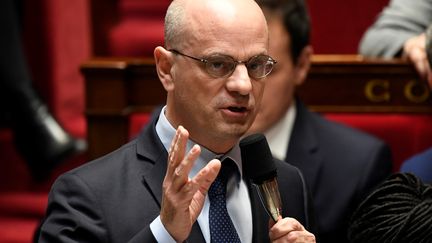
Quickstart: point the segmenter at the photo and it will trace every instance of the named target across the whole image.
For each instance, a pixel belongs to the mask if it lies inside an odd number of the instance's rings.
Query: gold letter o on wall
[[[388,80],[384,80],[374,79],[376,80],[371,80],[366,83],[365,88],[365,94],[367,99],[372,102],[388,102],[390,99],[390,93],[388,90],[390,85]],[[384,91],[379,92],[380,89]]]
[[[420,103],[424,102],[429,98],[430,92],[428,86],[423,83],[419,81],[413,80],[411,80],[405,85],[404,90],[404,94],[407,99],[408,100],[414,103]],[[420,88],[421,92],[417,94],[414,91],[415,88]]]

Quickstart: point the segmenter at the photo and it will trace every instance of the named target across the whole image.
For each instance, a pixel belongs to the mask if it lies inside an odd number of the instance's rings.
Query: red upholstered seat
[[[137,136],[143,127],[144,126],[150,121],[151,115],[152,114],[147,113],[144,113],[140,114],[134,114],[129,117],[129,138],[131,139]]]
[[[377,15],[388,2],[388,0],[352,0],[348,3],[344,0],[307,0],[309,7],[311,17],[312,31],[312,37],[311,41],[314,47],[315,53],[322,54],[349,54],[356,53],[359,41],[365,31],[373,22]],[[155,45],[163,45],[163,38],[160,34],[163,28],[163,21],[166,9],[171,1],[167,0],[150,1],[148,0],[118,0],[118,13],[120,20],[118,24],[113,27],[109,34],[109,55],[122,56],[134,55],[143,56],[141,55],[151,56]]]
[[[32,242],[33,236],[36,229],[44,215],[47,203],[47,192],[39,192],[41,193],[24,191],[22,192],[4,192],[0,194],[0,242],[11,243],[17,243],[21,242],[25,243]]]
[[[8,217],[0,216],[0,242],[5,243],[27,243],[32,242],[34,232],[40,222],[40,220],[33,218],[12,217]]]
[[[121,20],[118,24],[113,27],[109,33],[109,43],[110,54],[114,56],[153,56],[153,51],[156,46],[165,44],[163,42],[164,16],[170,1],[166,0],[151,1],[129,0],[121,0],[119,3],[119,13]]]
[[[164,17],[167,8],[171,1],[171,0],[146,1],[140,0],[120,0],[118,4],[120,13],[124,18],[133,17],[139,18],[152,17],[157,18]]]
[[[15,217],[32,218],[41,219],[44,215],[47,203],[47,192],[5,192],[0,194],[0,215],[3,217]]]
[[[432,121],[432,116],[428,115],[414,114],[362,114],[331,113],[325,115],[328,119],[342,123],[359,129],[374,135],[386,141],[391,146],[394,163],[394,169],[398,170],[402,162],[409,157],[431,146],[432,146],[432,126],[430,125]]]
[[[130,19],[122,22],[116,26],[110,31],[109,42],[111,54],[115,56],[153,56],[153,51],[156,46],[163,45],[163,39],[164,35],[163,30],[163,22],[153,19],[146,20],[138,19]]]
[[[314,52],[318,54],[348,54],[357,53],[358,43],[366,29],[374,22],[377,15],[390,0],[324,0],[306,0],[309,6],[310,13],[311,17],[312,33],[311,41],[314,48]]]

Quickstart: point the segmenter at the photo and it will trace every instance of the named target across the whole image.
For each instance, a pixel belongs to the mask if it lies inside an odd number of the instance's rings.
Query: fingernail
[[[198,152],[199,148],[200,148],[199,145],[195,144],[192,148],[192,152],[195,152],[193,153]]]

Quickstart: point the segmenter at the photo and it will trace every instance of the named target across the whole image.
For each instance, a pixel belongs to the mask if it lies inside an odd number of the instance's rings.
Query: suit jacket
[[[374,56],[391,58],[399,55],[406,40],[410,38],[425,32],[427,28],[432,22],[432,1],[428,0],[391,0],[388,6],[382,12],[376,21],[367,31],[360,42],[359,52],[364,55],[369,56]]]
[[[320,242],[347,242],[346,234],[349,217],[366,194],[374,187],[386,178],[391,173],[392,161],[389,147],[379,140],[369,135],[325,119],[315,113],[311,112],[297,99],[297,113],[285,160],[301,170],[310,189],[313,200],[314,208],[318,230],[317,236]]]
[[[155,126],[155,118],[152,123],[144,129],[138,138],[123,146],[119,149],[103,157],[64,174],[58,178],[51,189],[46,216],[40,231],[40,242],[156,242],[148,225],[159,215],[162,191],[162,182],[166,171],[167,159],[167,153],[156,133]],[[294,217],[309,229],[314,228],[310,219],[308,196],[301,172],[296,168],[284,162],[276,161],[277,166],[280,177],[279,186],[284,188],[282,195],[283,209],[284,216]],[[247,179],[251,200],[253,220],[253,242],[268,242],[268,218],[255,191],[251,189],[251,182]],[[195,222],[187,242],[196,243],[205,242],[198,223]]]

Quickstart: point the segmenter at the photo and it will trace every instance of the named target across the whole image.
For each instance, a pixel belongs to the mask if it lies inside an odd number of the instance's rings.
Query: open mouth
[[[247,111],[246,107],[237,107],[231,106],[227,108],[232,112],[245,112]]]

